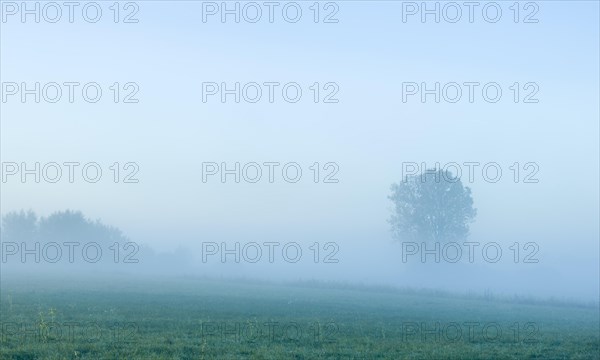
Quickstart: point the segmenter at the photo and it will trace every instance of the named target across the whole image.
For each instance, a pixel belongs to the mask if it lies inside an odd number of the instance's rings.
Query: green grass
[[[571,305],[559,303],[524,303],[412,291],[395,291],[373,288],[287,286],[267,283],[184,278],[89,278],[85,280],[64,277],[51,280],[30,277],[19,279],[3,276],[1,287],[1,314],[0,359],[464,359],[600,359],[599,312],[597,307]],[[458,329],[462,329],[462,338],[453,341]],[[487,339],[481,330],[488,325]],[[433,330],[425,335],[419,328]],[[497,336],[496,329],[501,329],[503,335]],[[474,332],[469,334],[469,322]]]

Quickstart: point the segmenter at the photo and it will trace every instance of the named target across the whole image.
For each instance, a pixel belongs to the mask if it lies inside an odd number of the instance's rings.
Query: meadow
[[[339,284],[305,283],[289,284],[187,277],[77,276],[73,274],[51,277],[30,276],[22,277],[3,274],[0,289],[0,359],[28,360],[37,359],[515,359],[600,359],[600,317],[598,305],[443,293],[405,289],[347,286]]]

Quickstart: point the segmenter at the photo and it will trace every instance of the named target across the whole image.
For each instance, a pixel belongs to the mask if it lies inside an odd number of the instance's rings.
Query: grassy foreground
[[[546,303],[530,304],[404,291],[388,291],[373,289],[289,286],[239,281],[225,281],[185,278],[135,279],[125,276],[110,279],[98,277],[77,280],[66,276],[52,280],[28,277],[19,279],[3,275],[0,296],[0,359],[346,359],[600,359],[599,311],[597,307]]]

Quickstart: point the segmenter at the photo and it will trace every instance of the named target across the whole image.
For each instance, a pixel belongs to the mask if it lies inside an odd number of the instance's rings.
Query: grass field
[[[45,280],[41,278],[17,278],[3,274],[1,288],[1,321],[0,359],[32,359],[600,359],[599,311],[597,306],[544,302],[532,303],[428,292],[351,287],[292,285],[190,278],[132,278],[124,276],[108,279],[99,277],[76,280],[71,276]]]

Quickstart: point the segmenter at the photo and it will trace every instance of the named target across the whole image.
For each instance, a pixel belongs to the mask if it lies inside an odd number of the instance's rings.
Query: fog
[[[502,21],[421,22],[418,15],[403,22],[402,3],[378,2],[367,8],[362,2],[339,3],[338,23],[313,22],[309,3],[302,3],[303,21],[221,22],[218,14],[203,21],[203,3],[143,2],[136,16],[138,23],[89,22],[25,23],[9,18],[2,23],[0,67],[2,76],[1,145],[2,175],[0,213],[33,210],[41,219],[66,210],[79,211],[85,219],[119,229],[127,240],[120,241],[120,261],[93,263],[80,259],[61,265],[20,259],[22,248],[1,263],[2,272],[73,269],[126,273],[182,275],[291,282],[304,281],[434,289],[462,293],[486,293],[597,302],[599,293],[599,53],[598,3],[544,2],[536,23],[515,23],[505,3]],[[447,242],[438,243],[439,264],[431,251],[436,243],[393,238],[389,220],[394,214],[390,185],[434,167],[448,170],[470,188],[476,215],[465,238],[456,241],[463,254],[453,263],[456,247],[446,248]],[[89,82],[103,90],[98,102],[88,102],[79,91]],[[42,91],[47,83],[59,83],[63,98],[51,103]],[[123,263],[127,242],[139,247],[133,258],[140,262]],[[105,258],[114,256],[109,242],[99,241]],[[65,82],[78,82],[72,103]],[[39,81],[39,101],[22,89],[33,89]],[[62,244],[65,234],[43,239]],[[56,88],[51,84],[46,95],[54,99]],[[290,100],[300,87],[302,94],[297,102]],[[70,241],[90,242],[86,234]],[[269,101],[269,86],[275,87],[273,102]],[[473,102],[469,100],[469,86],[475,86]],[[321,9],[320,20],[333,9]],[[490,102],[499,87],[503,94]],[[480,90],[491,83],[487,96]],[[457,84],[463,96],[456,100]],[[103,17],[113,16],[106,6]],[[287,95],[280,93],[290,83]]]

